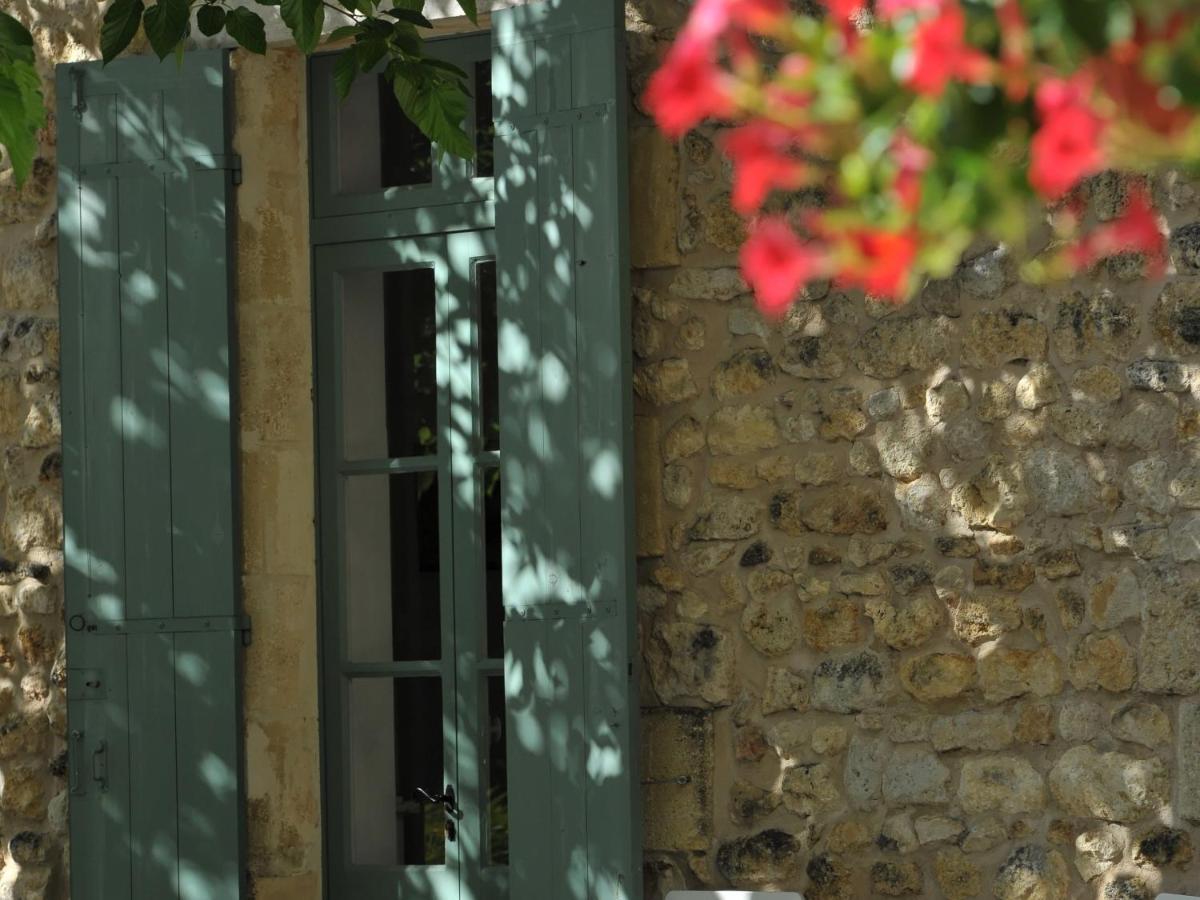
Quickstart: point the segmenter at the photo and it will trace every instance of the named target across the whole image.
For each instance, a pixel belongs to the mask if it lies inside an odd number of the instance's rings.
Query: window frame
[[[487,678],[504,676],[503,658],[486,658],[484,499],[481,487],[485,471],[499,467],[499,450],[483,450],[476,263],[495,259],[494,178],[463,177],[464,184],[392,188],[365,195],[330,197],[336,117],[331,114],[332,84],[322,85],[322,58],[316,57],[309,68],[313,200],[312,209],[313,324],[317,462],[321,760],[326,897],[377,898],[440,898],[453,888],[482,900],[508,898],[508,868],[462,858],[452,849],[470,847],[481,857],[487,853],[488,809],[483,797],[487,759]],[[443,591],[441,672],[444,717],[452,701],[457,722],[453,754],[445,740],[445,768],[465,814],[456,844],[447,844],[446,866],[370,866],[349,864],[349,793],[345,790],[350,730],[346,716],[346,678],[437,674],[429,663],[350,663],[345,659],[344,480],[373,473],[438,472]],[[435,456],[346,461],[341,448],[342,356],[338,271],[421,267],[433,263],[438,315],[438,449]],[[470,403],[469,453],[455,452],[447,429],[465,394]],[[489,31],[436,40],[443,51],[456,42],[492,55]],[[468,347],[465,367],[450,359]],[[454,297],[470,297],[467,303],[451,303]]]

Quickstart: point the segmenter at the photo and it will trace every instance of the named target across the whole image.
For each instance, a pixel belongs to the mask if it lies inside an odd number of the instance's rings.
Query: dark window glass
[[[434,270],[422,268],[401,271],[348,273],[343,277],[343,452],[348,459],[420,456],[437,453],[437,324]]]
[[[425,802],[417,792],[420,788],[432,795],[444,791],[442,687],[439,678],[363,678],[350,680],[348,690],[349,763],[346,774],[350,796],[350,862],[367,865],[440,865],[445,863],[445,816],[442,806]]]
[[[492,450],[499,449],[500,441],[497,309],[496,264],[494,260],[477,263],[475,271],[480,323],[479,330],[481,343],[480,362],[482,442],[485,449]]]
[[[474,71],[475,139],[476,157],[475,172],[477,177],[494,177],[494,149],[495,127],[492,109],[491,60],[475,62]]]
[[[345,480],[345,564],[347,649],[350,660],[359,662],[434,660],[441,658],[441,597],[438,489],[436,473],[424,472],[411,474],[355,476]]]
[[[488,861],[495,865],[507,865],[509,860],[508,840],[509,834],[508,821],[506,748],[506,719],[503,676],[488,676],[487,680],[487,704],[488,744],[486,765],[487,801],[487,827]]]
[[[389,82],[381,75],[378,80],[380,138],[379,142],[381,187],[389,187],[428,184],[432,182],[432,146],[429,140],[402,110]]]
[[[504,654],[503,637],[503,623],[504,617],[502,585],[501,534],[501,504],[500,473],[498,468],[489,468],[482,471],[482,486],[484,493],[484,513],[486,620],[487,656],[494,658],[502,658]]]

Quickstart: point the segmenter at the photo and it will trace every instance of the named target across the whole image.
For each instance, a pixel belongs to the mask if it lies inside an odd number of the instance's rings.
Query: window
[[[329,58],[313,61],[314,153],[315,276],[322,586],[323,723],[330,897],[376,898],[507,898],[508,835],[501,578],[496,279],[494,232],[474,227],[399,227],[381,212],[442,206],[476,226],[491,178],[490,51],[486,35],[436,42],[437,52],[474,74],[475,103],[467,118],[481,152],[471,165],[437,153],[404,116],[380,78],[362,78],[344,105],[332,107]]]

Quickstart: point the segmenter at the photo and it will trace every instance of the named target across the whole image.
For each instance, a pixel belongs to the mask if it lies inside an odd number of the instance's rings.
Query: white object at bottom
[[[666,900],[803,900],[802,895],[792,892],[768,892],[729,890],[718,890],[716,891],[673,891],[667,895]]]

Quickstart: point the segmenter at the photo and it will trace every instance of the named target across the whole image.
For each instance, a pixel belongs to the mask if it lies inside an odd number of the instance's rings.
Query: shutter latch
[[[80,67],[76,66],[71,69],[70,74],[72,85],[72,108],[77,119],[81,120],[87,108],[86,100],[84,98],[84,89],[85,71]]]

